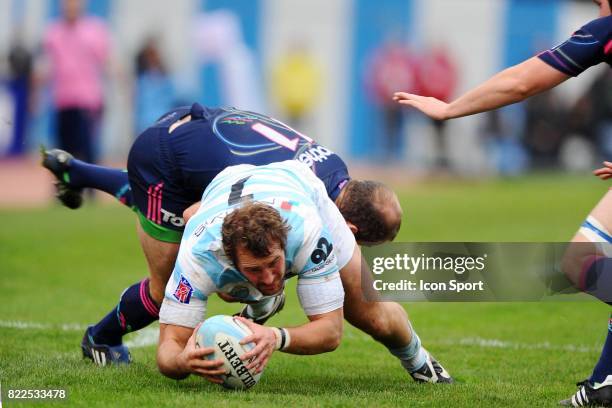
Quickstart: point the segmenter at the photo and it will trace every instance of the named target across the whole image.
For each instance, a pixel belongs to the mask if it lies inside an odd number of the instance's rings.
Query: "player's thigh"
[[[142,229],[150,236],[160,241],[178,243],[181,239],[184,228],[185,222],[182,216],[184,210],[196,200],[191,199],[189,192],[182,188],[176,175],[177,171],[162,152],[161,146],[167,136],[164,128],[153,127],[144,131],[133,144],[128,157],[128,177],[133,196],[134,209],[138,216]]]
[[[591,212],[585,223],[581,227],[575,235],[566,250],[562,262],[562,268],[564,273],[572,282],[575,286],[582,286],[581,281],[584,275],[585,270],[585,266],[592,263],[593,256],[599,256],[604,255],[609,256],[612,252],[612,245],[609,241],[609,235],[612,230],[612,191],[608,191]]]
[[[612,188],[603,197],[591,211],[586,221],[581,227],[573,238],[571,242],[604,242],[609,241],[609,237],[612,230]]]
[[[612,232],[612,188],[604,196],[590,213],[591,216],[598,220],[600,224],[604,226],[608,232]]]
[[[137,232],[139,237],[140,243],[146,258],[150,275],[150,282],[149,286],[151,295],[158,304],[163,300],[164,292],[166,284],[172,273],[178,252],[179,248],[179,243],[161,241],[153,237],[144,231],[140,223],[137,223]]]

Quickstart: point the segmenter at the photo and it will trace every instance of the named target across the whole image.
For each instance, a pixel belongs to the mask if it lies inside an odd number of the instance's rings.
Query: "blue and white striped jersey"
[[[328,196],[324,185],[307,166],[297,161],[290,160],[263,166],[241,165],[227,168],[216,177],[204,191],[200,208],[187,224],[173,273],[166,287],[165,297],[160,313],[160,322],[192,327],[204,320],[207,300],[212,293],[221,292],[246,302],[258,301],[264,297],[234,266],[224,252],[221,237],[221,229],[225,216],[242,203],[244,197],[267,204],[278,210],[290,227],[285,251],[286,263],[286,278],[298,276],[298,296],[306,313],[311,314],[325,313],[342,307],[343,293],[338,270],[345,265],[353,254],[355,241],[342,216]],[[300,285],[323,285],[324,289],[317,292],[327,294],[319,299],[302,298],[304,293],[312,293],[312,290],[300,291]],[[322,257],[311,256],[316,250],[319,255],[322,249],[326,256]]]

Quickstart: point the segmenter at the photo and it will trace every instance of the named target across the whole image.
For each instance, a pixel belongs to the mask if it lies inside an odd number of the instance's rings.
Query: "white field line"
[[[25,329],[23,330],[32,329],[46,330],[53,329],[57,329],[63,331],[83,331],[88,327],[85,325],[73,323],[59,324],[49,324],[32,322],[14,321],[0,320],[0,328]]]
[[[517,350],[539,350],[558,351],[579,352],[584,353],[597,352],[601,351],[602,346],[593,346],[566,344],[560,344],[558,345],[547,342],[535,343],[526,343],[507,341],[495,339],[487,339],[476,337],[469,337],[460,339],[445,341],[441,341],[425,342],[439,345],[460,346],[475,346],[485,348],[495,348]]]
[[[86,329],[87,325],[74,323],[56,324],[48,324],[32,322],[14,321],[0,320],[0,329],[38,330],[49,330],[74,331],[83,333]],[[130,340],[125,342],[125,345],[132,348],[144,347],[157,344],[158,340],[158,327],[148,327],[150,328],[145,328],[132,335]]]
[[[526,343],[494,339],[488,339],[477,337],[468,337],[456,339],[425,341],[425,345],[454,346],[472,346],[484,348],[493,348],[515,350],[537,350],[560,351],[588,353],[601,351],[601,345],[593,345],[589,346],[585,345],[563,344],[556,345],[548,342],[532,343]],[[58,324],[47,324],[32,322],[14,321],[0,320],[0,329],[39,330],[48,330],[75,331],[82,332],[88,326],[74,323]],[[131,348],[136,348],[145,347],[158,344],[158,327],[149,327],[141,330],[132,335],[130,340],[125,342],[125,345]],[[356,337],[351,333],[347,333],[345,337],[352,338],[358,337],[364,339],[368,337],[359,333]]]

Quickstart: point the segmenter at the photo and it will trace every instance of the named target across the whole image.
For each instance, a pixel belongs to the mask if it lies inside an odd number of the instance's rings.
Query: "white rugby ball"
[[[240,342],[243,338],[251,334],[251,330],[245,325],[231,316],[222,315],[218,315],[209,318],[201,325],[196,335],[196,347],[210,347],[214,348],[215,352],[205,357],[210,360],[214,360],[219,359],[224,361],[224,367],[227,373],[221,376],[223,380],[222,385],[227,388],[234,389],[247,389],[258,383],[262,373],[256,374],[246,367],[247,362],[240,359],[243,354],[255,347],[253,342],[241,346]]]

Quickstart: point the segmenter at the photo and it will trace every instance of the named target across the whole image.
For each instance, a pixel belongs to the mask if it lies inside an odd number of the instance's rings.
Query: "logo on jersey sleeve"
[[[320,237],[317,241],[316,247],[311,251],[307,259],[307,263],[300,274],[303,278],[313,279],[314,278],[322,278],[337,271],[337,260],[333,246],[328,237]]]
[[[325,237],[321,237],[317,243],[317,247],[311,254],[310,260],[315,264],[319,264],[327,260],[333,249],[333,245]]]
[[[187,304],[189,303],[191,296],[193,292],[193,288],[190,283],[186,278],[181,275],[179,283],[173,295],[180,303]]]

